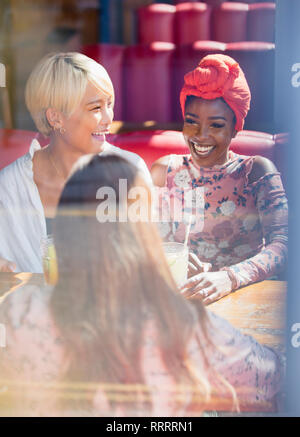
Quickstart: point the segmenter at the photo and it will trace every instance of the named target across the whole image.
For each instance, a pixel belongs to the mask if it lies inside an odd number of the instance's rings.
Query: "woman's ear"
[[[238,133],[236,129],[234,129],[233,132],[232,139],[236,137],[237,133]]]
[[[46,111],[46,117],[48,122],[53,129],[58,129],[62,127],[62,117],[60,112],[55,109],[52,108],[48,108]]]

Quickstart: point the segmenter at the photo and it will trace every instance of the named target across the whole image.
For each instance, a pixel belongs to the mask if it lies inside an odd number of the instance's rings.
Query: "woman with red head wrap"
[[[180,94],[180,103],[184,119],[183,134],[190,151],[190,155],[171,155],[161,158],[153,164],[151,172],[155,184],[168,189],[168,193],[172,193],[173,201],[164,205],[181,205],[184,219],[192,213],[196,218],[190,232],[189,243],[191,258],[191,276],[186,285],[184,293],[188,297],[199,296],[208,304],[245,285],[269,278],[277,274],[282,270],[287,258],[287,201],[280,176],[272,162],[260,156],[244,156],[236,154],[229,150],[231,141],[238,131],[243,130],[244,120],[250,107],[251,94],[244,74],[238,63],[230,57],[220,54],[205,56],[195,69],[185,75],[183,87]],[[187,220],[178,221],[173,218],[173,223],[164,223],[162,227],[162,236],[169,241],[184,241]],[[188,204],[186,200],[190,197],[184,195],[192,190],[192,201]]]
[[[183,116],[185,112],[185,105],[187,96],[193,96],[209,100],[213,100],[218,98],[222,98],[232,110],[236,118],[235,131],[243,130],[244,120],[250,107],[250,101],[251,97],[249,88],[245,76],[238,63],[228,56],[220,54],[215,55],[209,55],[203,58],[196,69],[186,74],[184,78],[185,82],[180,94],[180,100]]]

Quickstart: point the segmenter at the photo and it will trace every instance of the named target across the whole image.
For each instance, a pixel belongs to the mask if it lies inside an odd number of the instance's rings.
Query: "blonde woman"
[[[14,266],[17,271],[42,272],[41,249],[40,249],[42,238],[51,233],[51,219],[55,216],[58,200],[66,181],[75,162],[85,155],[104,153],[117,153],[135,164],[143,174],[147,182],[151,183],[151,178],[145,163],[138,155],[117,148],[105,142],[105,136],[109,131],[113,119],[114,91],[109,75],[101,65],[84,55],[77,53],[49,54],[39,62],[29,77],[25,92],[27,106],[39,132],[49,138],[49,146],[41,148],[37,140],[33,141],[27,154],[23,156],[0,172],[0,260],[4,270],[10,271]]]

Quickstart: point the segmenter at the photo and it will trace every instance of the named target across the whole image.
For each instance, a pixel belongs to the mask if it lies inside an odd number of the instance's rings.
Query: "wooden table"
[[[285,309],[286,287],[286,282],[269,280],[254,284],[243,288],[208,306],[208,308],[212,311],[223,317],[244,333],[252,336],[261,343],[281,351],[284,349]],[[44,278],[42,274],[22,273],[0,273],[0,302],[9,294],[20,287],[26,284],[30,284],[38,286],[44,285]]]
[[[286,296],[287,286],[286,282],[269,280],[251,285],[243,288],[208,306],[208,308],[217,314],[223,317],[232,323],[232,325],[239,329],[245,334],[253,336],[259,342],[282,352],[284,351],[285,329]]]

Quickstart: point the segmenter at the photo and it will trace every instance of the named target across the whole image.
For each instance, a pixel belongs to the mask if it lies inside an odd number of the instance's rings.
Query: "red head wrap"
[[[187,96],[191,95],[205,99],[211,100],[222,97],[233,111],[236,117],[236,123],[235,128],[237,131],[242,130],[244,124],[244,120],[250,107],[251,94],[245,77],[243,72],[239,65],[235,60],[228,56],[220,54],[209,55],[203,58],[195,69],[184,76],[184,85],[180,94],[180,102],[183,116],[184,115],[185,103]]]

